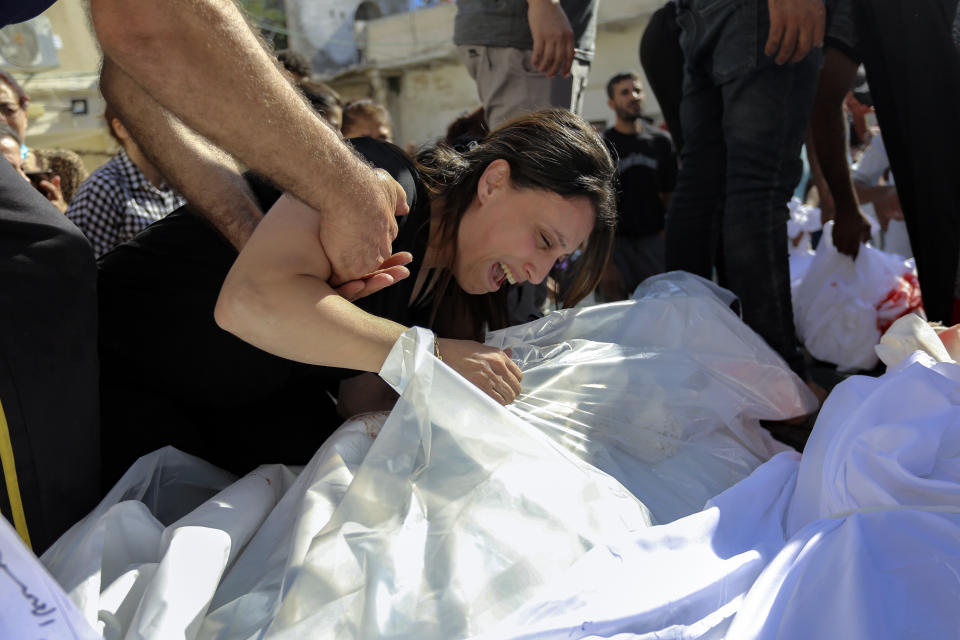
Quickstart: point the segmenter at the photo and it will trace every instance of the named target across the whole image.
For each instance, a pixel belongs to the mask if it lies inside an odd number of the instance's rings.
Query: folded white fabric
[[[926,321],[915,314],[908,314],[896,320],[882,337],[875,350],[881,361],[888,367],[892,367],[917,351],[923,352],[937,362],[954,362],[954,359],[938,335],[937,330]]]

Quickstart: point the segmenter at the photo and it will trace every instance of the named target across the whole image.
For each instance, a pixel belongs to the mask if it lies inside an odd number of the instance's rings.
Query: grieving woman
[[[238,257],[229,244],[186,211],[157,223],[101,261],[101,354],[104,364],[105,457],[114,454],[113,477],[141,454],[168,443],[239,473],[263,462],[304,463],[339,421],[324,388],[338,396],[340,416],[389,406],[393,399],[385,384],[372,374],[380,369],[394,342],[409,325],[430,327],[437,335],[436,351],[446,363],[500,403],[510,403],[520,391],[520,372],[505,352],[481,344],[485,330],[506,326],[505,286],[512,283],[543,281],[555,263],[578,249],[583,253],[563,304],[574,305],[595,286],[608,255],[614,227],[613,164],[604,145],[586,122],[564,110],[548,110],[521,117],[492,132],[479,144],[461,152],[442,145],[422,150],[415,164],[393,145],[368,139],[352,141],[361,155],[393,176],[405,189],[410,213],[398,219],[399,232],[383,271],[364,281],[331,286],[331,269],[318,235],[319,216],[298,201],[254,180],[252,186],[268,212]],[[375,290],[354,303],[349,298]]]

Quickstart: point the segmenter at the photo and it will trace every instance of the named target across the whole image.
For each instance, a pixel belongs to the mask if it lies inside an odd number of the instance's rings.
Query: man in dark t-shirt
[[[618,165],[618,224],[612,258],[600,286],[599,294],[603,300],[617,300],[629,296],[641,281],[664,270],[664,214],[676,180],[677,170],[676,154],[670,136],[647,123],[642,116],[643,88],[638,75],[632,72],[615,75],[607,84],[608,104],[617,116],[614,126],[604,132],[604,137]]]

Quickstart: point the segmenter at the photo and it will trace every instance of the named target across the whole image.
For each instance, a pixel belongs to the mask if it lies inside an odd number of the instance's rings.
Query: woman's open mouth
[[[510,284],[516,284],[517,280],[507,264],[500,262],[495,262],[491,268],[491,277],[494,290],[498,290],[502,285],[505,280]]]

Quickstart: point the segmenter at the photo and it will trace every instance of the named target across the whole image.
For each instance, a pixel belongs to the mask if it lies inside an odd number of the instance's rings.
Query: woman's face
[[[480,294],[496,291],[505,283],[542,282],[556,262],[584,243],[593,229],[595,214],[592,204],[586,196],[566,197],[544,190],[514,188],[509,178],[510,166],[505,160],[495,160],[485,171],[479,182],[477,196],[462,218],[458,233],[457,256],[453,272],[459,284],[468,294]]]

